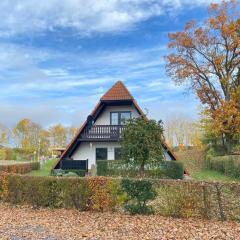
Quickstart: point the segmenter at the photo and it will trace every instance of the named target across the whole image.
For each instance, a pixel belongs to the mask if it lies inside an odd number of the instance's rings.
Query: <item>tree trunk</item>
[[[226,146],[227,154],[230,154],[232,151],[232,141],[233,143],[232,138],[230,135],[226,135],[225,140],[226,138]]]

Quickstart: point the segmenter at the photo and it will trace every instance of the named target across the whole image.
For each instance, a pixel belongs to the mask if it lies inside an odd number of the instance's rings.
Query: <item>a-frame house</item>
[[[76,162],[71,160],[80,160],[85,161],[85,167],[89,169],[96,164],[97,161],[106,160],[116,160],[120,159],[120,146],[121,134],[125,127],[124,123],[127,119],[139,117],[144,114],[134,98],[123,83],[124,82],[118,81],[104,94],[92,112],[79,130],[75,137],[63,153],[55,168],[62,168],[63,164],[68,165]],[[165,143],[162,143],[164,148],[164,153],[166,160],[175,160],[177,159]],[[72,167],[76,168],[76,165]]]

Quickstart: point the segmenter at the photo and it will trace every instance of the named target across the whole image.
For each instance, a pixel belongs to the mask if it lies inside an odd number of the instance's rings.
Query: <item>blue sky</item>
[[[59,122],[68,125],[78,126],[92,109],[102,94],[118,80],[123,80],[143,109],[147,109],[149,116],[156,119],[165,119],[174,113],[186,115],[197,118],[198,101],[185,86],[178,87],[166,76],[164,56],[168,54],[167,44],[168,42],[167,33],[183,29],[185,23],[193,18],[202,21],[207,15],[208,0],[120,0],[41,0],[0,0],[0,86],[1,90],[0,99],[0,122],[8,126],[12,126],[22,118],[27,117],[46,126]]]

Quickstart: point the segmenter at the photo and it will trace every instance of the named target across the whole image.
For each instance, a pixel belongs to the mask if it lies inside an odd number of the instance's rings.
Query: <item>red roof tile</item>
[[[112,100],[132,100],[134,99],[132,95],[130,93],[126,87],[123,83],[122,81],[118,81],[101,97],[101,100],[105,101]]]

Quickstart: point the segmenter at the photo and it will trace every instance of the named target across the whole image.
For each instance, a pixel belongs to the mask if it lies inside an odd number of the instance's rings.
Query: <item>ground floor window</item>
[[[114,159],[117,160],[121,160],[121,148],[117,147],[119,148],[114,148]]]
[[[108,153],[107,148],[96,148],[96,161],[101,160],[107,160],[108,158]]]

